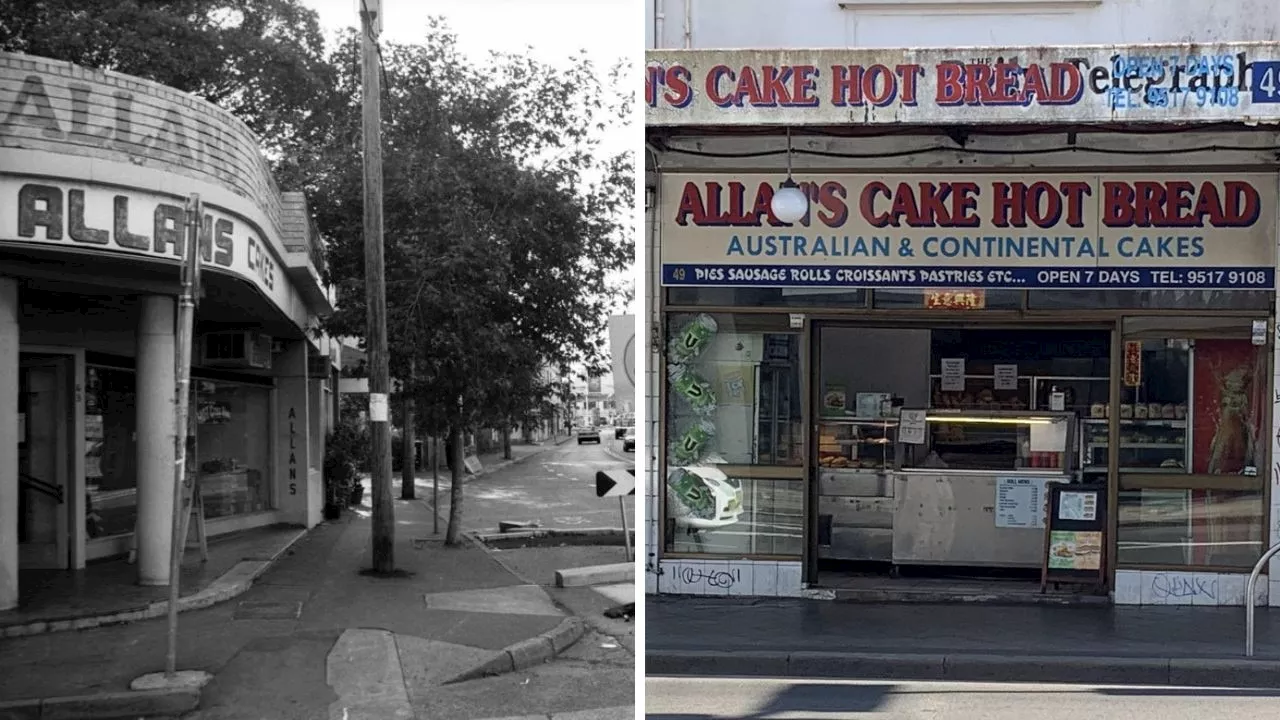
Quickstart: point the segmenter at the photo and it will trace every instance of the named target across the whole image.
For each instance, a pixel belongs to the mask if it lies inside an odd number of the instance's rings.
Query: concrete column
[[[323,490],[319,483],[320,473],[316,471],[314,483],[310,468],[309,447],[311,402],[308,396],[307,361],[308,350],[306,340],[288,340],[283,352],[275,356],[273,364],[276,381],[276,400],[274,477],[279,507],[286,522],[310,527],[317,523],[320,515],[311,510],[323,505]]]
[[[18,409],[19,320],[20,312],[17,280],[0,276],[0,610],[12,609],[18,605],[18,571],[19,567],[18,530]]]
[[[175,330],[176,300],[170,296],[148,296],[141,299],[137,332],[136,379],[137,522],[136,533],[138,581],[140,585],[157,586],[168,585],[174,497],[174,479],[175,397],[176,393]]]

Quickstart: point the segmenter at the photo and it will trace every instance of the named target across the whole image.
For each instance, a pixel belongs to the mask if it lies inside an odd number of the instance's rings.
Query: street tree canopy
[[[589,62],[579,57],[577,71],[567,74],[524,56],[495,55],[491,67],[479,67],[459,53],[450,34],[434,25],[421,45],[384,44],[384,199],[388,321],[393,376],[407,380],[427,422],[497,423],[521,416],[547,389],[541,379],[543,367],[566,371],[575,361],[598,367],[604,362],[603,322],[621,294],[614,274],[630,267],[635,248],[627,227],[633,181],[629,156],[604,157],[597,147],[599,131],[626,112],[626,91],[599,83]],[[362,182],[359,162],[358,37],[350,35],[334,61],[345,73],[348,112],[314,171],[306,174],[318,224],[330,240],[330,275],[338,289],[340,309],[327,326],[335,334],[363,337],[366,317],[362,223]],[[459,397],[465,412],[454,413]]]

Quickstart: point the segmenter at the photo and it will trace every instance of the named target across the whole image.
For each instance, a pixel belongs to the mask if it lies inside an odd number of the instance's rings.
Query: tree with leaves
[[[605,322],[616,301],[628,294],[615,275],[631,266],[635,250],[628,222],[633,180],[630,154],[606,157],[597,149],[600,130],[625,118],[630,95],[619,68],[612,88],[598,81],[589,61],[578,57],[576,72],[565,73],[524,56],[496,55],[490,67],[478,67],[458,53],[453,36],[434,23],[421,44],[383,46],[387,96],[384,100],[384,207],[391,365],[425,425],[446,429],[454,458],[461,458],[465,430],[480,423],[507,429],[539,402],[544,367],[563,370],[573,363],[603,366]],[[331,143],[315,154],[308,188],[321,230],[330,240],[330,276],[339,290],[339,310],[327,323],[332,335],[364,336],[363,254],[360,223],[361,187],[358,147],[358,96],[335,104],[352,109],[330,128]],[[454,462],[447,544],[458,543],[463,502],[463,463]],[[334,65],[355,71],[355,37],[347,38]],[[356,91],[359,84],[345,77],[338,86]]]

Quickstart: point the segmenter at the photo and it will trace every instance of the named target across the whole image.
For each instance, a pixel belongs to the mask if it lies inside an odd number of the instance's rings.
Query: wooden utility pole
[[[380,115],[380,65],[376,39],[381,30],[381,0],[362,0],[361,24],[362,32],[362,104],[364,195],[364,232],[367,320],[367,342],[369,354],[369,411],[371,438],[372,526],[372,563],[374,572],[381,574],[394,572],[394,523],[391,490],[391,444],[389,400],[390,387],[387,342],[383,240],[383,172]]]

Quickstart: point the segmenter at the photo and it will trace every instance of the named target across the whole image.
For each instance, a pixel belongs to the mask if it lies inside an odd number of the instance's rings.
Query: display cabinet
[[[825,417],[820,420],[817,446],[819,495],[819,556],[828,559],[863,561],[887,561],[891,558],[892,542],[893,472],[901,465],[902,444],[897,443],[899,420],[893,417]]]
[[[1075,416],[1071,413],[992,411],[960,411],[928,410],[924,444],[907,446],[904,468],[936,470],[1071,472],[1075,466],[1074,447]]]
[[[1120,418],[1119,469],[1120,473],[1187,473],[1190,449],[1188,424],[1186,419],[1147,418]],[[1082,421],[1081,443],[1082,471],[1086,474],[1105,474],[1108,468],[1109,434],[1109,420],[1105,418],[1089,418]]]
[[[897,437],[898,422],[897,418],[822,418],[819,423],[818,454],[819,467],[823,470],[872,470],[881,471],[893,469],[899,465]]]
[[[756,441],[753,463],[767,465],[790,465],[801,463],[803,423],[800,414],[799,389],[799,377],[790,366],[783,366],[767,363],[756,368],[757,402],[755,406]]]

